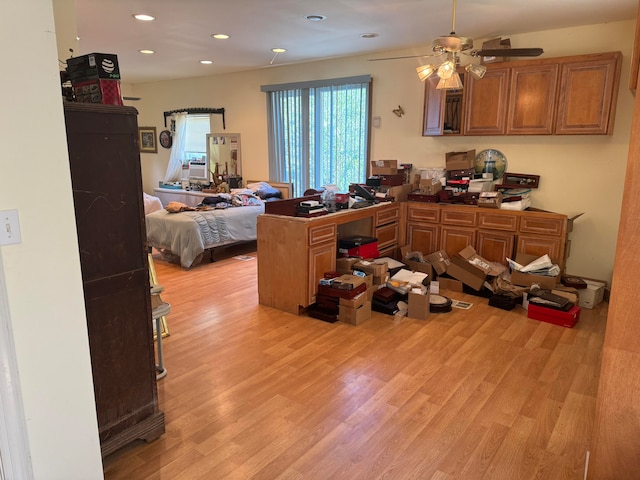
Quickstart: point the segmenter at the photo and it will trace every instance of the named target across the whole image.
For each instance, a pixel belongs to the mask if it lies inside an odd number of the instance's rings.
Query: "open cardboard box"
[[[406,255],[411,252],[410,245],[406,245],[401,247],[402,261],[408,268],[414,271],[428,274],[430,278],[433,278],[433,268],[431,264],[427,262],[425,263],[407,259]]]
[[[511,283],[515,285],[524,286],[528,287],[534,284],[538,285],[544,289],[552,290],[558,282],[559,277],[553,277],[520,272],[521,271],[512,271],[511,276]],[[517,253],[515,261],[521,265],[525,266],[540,257],[537,256],[521,253]]]

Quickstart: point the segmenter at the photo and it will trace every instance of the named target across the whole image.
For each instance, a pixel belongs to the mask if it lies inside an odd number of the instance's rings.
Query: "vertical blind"
[[[371,76],[362,76],[291,84],[262,86],[267,95],[268,130],[269,138],[269,175],[274,181],[293,182],[295,195],[300,196],[307,188],[317,188],[334,183],[340,191],[346,192],[350,183],[363,183],[366,177],[369,141],[368,135],[369,127],[370,82]]]

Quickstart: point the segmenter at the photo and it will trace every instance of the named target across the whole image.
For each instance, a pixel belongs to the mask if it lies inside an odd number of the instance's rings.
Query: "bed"
[[[267,184],[280,192],[280,198],[290,198],[292,194],[292,184],[275,182],[255,182],[247,181],[247,187],[253,186],[255,196],[250,203],[256,203],[252,205],[234,206],[222,209],[214,208],[207,210],[187,210],[172,214],[166,209],[170,206],[145,215],[148,245],[155,248],[167,256],[179,257],[180,266],[187,269],[199,262],[203,255],[208,249],[213,256],[213,248],[256,240],[257,216],[263,213],[265,201],[277,201],[273,194],[263,195],[259,185]],[[254,202],[259,197],[265,198]],[[210,197],[217,197],[214,193]]]

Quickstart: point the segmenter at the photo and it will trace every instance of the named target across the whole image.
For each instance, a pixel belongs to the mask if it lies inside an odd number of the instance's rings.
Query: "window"
[[[293,182],[295,195],[300,197],[307,188],[317,188],[334,183],[340,191],[346,192],[350,183],[364,183],[366,178],[369,144],[368,132],[369,128],[370,75],[362,76],[300,83],[262,86],[262,91],[267,92],[267,104],[269,139],[269,175],[274,181]]]
[[[190,161],[202,160],[206,158],[206,135],[210,133],[210,115],[186,115],[186,129],[184,147],[182,160],[183,168],[187,168]]]

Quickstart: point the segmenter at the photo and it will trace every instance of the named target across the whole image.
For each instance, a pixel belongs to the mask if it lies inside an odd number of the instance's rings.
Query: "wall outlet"
[[[18,210],[7,210],[5,211],[0,211],[0,245],[4,245],[17,244],[21,243],[21,236],[18,213]]]

